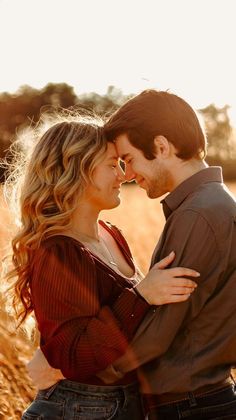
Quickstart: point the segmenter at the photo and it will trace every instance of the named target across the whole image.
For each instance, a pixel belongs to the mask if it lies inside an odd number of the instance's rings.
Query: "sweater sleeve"
[[[31,283],[33,304],[41,336],[41,348],[50,365],[61,370],[65,377],[72,380],[84,381],[105,368],[115,360],[125,353],[128,344],[127,339],[128,334],[122,326],[130,317],[132,328],[126,330],[132,334],[142,316],[147,310],[130,289],[123,289],[120,295],[111,307],[100,305],[95,266],[93,261],[84,248],[76,246],[75,242],[67,239],[53,242],[48,246],[42,246],[38,251],[35,259]]]

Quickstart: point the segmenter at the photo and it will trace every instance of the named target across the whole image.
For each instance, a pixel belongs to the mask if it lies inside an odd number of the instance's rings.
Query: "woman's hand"
[[[32,359],[26,366],[28,373],[34,385],[38,389],[46,389],[63,379],[65,379],[61,371],[57,369],[52,368],[47,361],[43,353],[39,347],[35,352]]]
[[[175,253],[171,252],[168,256],[153,266],[147,275],[136,287],[137,290],[150,305],[161,305],[170,303],[186,301],[197,286],[195,282],[184,277],[198,277],[201,275],[196,271],[188,268],[178,267],[167,269],[165,268],[175,259]]]

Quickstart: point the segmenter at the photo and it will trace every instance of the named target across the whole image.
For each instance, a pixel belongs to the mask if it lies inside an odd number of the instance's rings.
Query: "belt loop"
[[[128,397],[130,396],[126,395],[129,393],[127,389],[125,388],[121,391],[123,391],[124,402],[123,403],[123,409],[125,409],[128,403]]]
[[[58,382],[56,383],[46,390],[46,392],[42,390],[42,391],[44,394],[44,398],[48,400],[51,395],[52,395],[58,384]]]
[[[191,408],[194,407],[198,406],[197,405],[197,402],[193,393],[191,392],[188,393],[189,400],[189,404]]]
[[[232,374],[231,372],[230,377],[231,378],[234,385],[235,388],[236,386],[236,382],[234,376]]]

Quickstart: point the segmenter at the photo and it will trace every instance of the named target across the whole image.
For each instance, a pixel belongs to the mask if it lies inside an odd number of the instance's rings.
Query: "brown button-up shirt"
[[[160,260],[174,250],[176,257],[172,266],[181,266],[195,269],[201,273],[196,290],[186,302],[164,305],[154,311],[150,311],[141,324],[130,347],[130,351],[115,364],[115,368],[125,371],[142,366],[139,370],[142,389],[144,393],[162,394],[167,393],[177,393],[195,390],[205,385],[217,383],[230,375],[231,368],[236,364],[236,203],[234,198],[227,189],[222,180],[221,169],[217,167],[211,167],[202,170],[186,180],[164,199],[163,207],[167,220],[161,237],[153,255],[152,264]]]

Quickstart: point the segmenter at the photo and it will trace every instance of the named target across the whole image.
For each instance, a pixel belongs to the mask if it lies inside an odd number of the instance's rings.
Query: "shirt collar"
[[[188,178],[179,185],[169,194],[161,201],[166,219],[168,218],[173,211],[177,209],[180,205],[187,197],[190,194],[201,184],[212,182],[216,182],[223,183],[222,171],[222,167],[211,167],[207,167]]]

